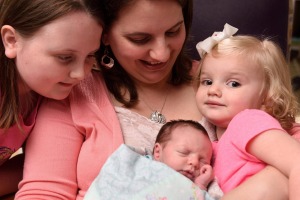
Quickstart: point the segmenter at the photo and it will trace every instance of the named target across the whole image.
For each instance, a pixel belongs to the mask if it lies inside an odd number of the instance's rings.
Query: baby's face
[[[212,156],[212,148],[211,143],[209,139],[205,134],[198,130],[191,127],[188,126],[184,127],[179,127],[174,130],[172,134],[171,139],[162,146],[160,145],[156,145],[155,148],[160,148],[158,155],[153,155],[157,160],[162,162],[166,164],[170,167],[192,180],[200,174],[200,168],[205,164],[209,164]],[[157,153],[155,149],[153,153]]]

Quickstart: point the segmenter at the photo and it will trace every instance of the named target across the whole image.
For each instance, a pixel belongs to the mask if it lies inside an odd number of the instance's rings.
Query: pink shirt
[[[250,154],[246,152],[246,147],[250,140],[261,133],[268,130],[273,129],[278,129],[283,130],[277,120],[269,115],[263,111],[259,110],[244,110],[234,117],[230,123],[227,129],[224,133],[219,141],[214,147],[216,158],[214,165],[214,170],[220,186],[224,193],[228,192],[259,171],[265,167],[265,163],[262,162],[255,157]]]
[[[41,105],[38,114],[35,127],[29,137],[26,147],[26,153],[24,171],[24,178],[19,185],[20,189],[16,196],[16,200],[27,199],[49,199],[53,200],[60,199],[82,199],[91,183],[99,173],[104,163],[110,154],[116,150],[123,141],[121,130],[116,114],[101,76],[96,72],[84,80],[80,85],[75,87],[70,95],[70,97],[62,101],[48,100],[44,100]]]
[[[22,117],[19,118],[21,127],[23,129],[23,133],[21,131],[17,125],[15,125],[6,130],[0,129],[0,165],[10,158],[10,156],[22,146],[33,126],[34,125],[38,107],[40,100],[38,100],[38,102],[36,106],[33,110],[29,117],[25,120],[24,121]]]

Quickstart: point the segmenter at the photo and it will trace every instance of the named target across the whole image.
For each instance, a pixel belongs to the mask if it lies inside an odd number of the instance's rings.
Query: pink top
[[[101,75],[96,72],[84,80],[80,85],[75,87],[70,95],[70,97],[62,101],[48,100],[44,100],[40,107],[35,127],[29,137],[26,147],[26,154],[31,156],[26,156],[24,170],[24,178],[19,185],[20,189],[16,195],[16,199],[49,199],[53,200],[58,199],[82,199],[84,195],[91,183],[98,174],[107,158],[123,141],[121,130],[114,108],[109,99],[108,92],[105,87]]]
[[[255,174],[259,171],[265,167],[265,163],[262,162],[252,155],[246,152],[246,147],[250,140],[261,133],[268,130],[273,129],[278,129],[283,130],[277,120],[269,115],[263,111],[259,110],[244,110],[234,117],[230,123],[227,129],[224,133],[219,141],[214,147],[216,158],[214,165],[215,174],[218,180],[220,186],[224,193],[229,191],[239,185],[249,177]]]
[[[23,120],[22,116],[21,118],[20,116],[20,124],[23,130],[23,132],[21,132],[21,131],[17,125],[15,125],[6,130],[0,129],[0,165],[10,158],[11,155],[21,147],[28,136],[29,132],[32,130],[34,123],[35,125],[35,120],[40,99],[39,99],[37,104],[35,108],[34,108],[32,112],[26,120]]]

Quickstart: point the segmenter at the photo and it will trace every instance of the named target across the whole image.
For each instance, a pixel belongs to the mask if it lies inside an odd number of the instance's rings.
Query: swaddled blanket
[[[101,171],[91,185],[83,200],[165,200],[215,200],[209,196],[207,192],[202,190],[187,178],[164,164],[147,158],[137,153],[125,145],[121,145],[109,158],[104,165]]]

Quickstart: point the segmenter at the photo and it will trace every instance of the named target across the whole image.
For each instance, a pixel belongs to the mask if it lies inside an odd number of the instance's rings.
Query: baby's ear
[[[2,40],[5,50],[5,55],[9,58],[11,59],[16,58],[17,52],[17,34],[15,30],[12,26],[6,25],[4,25],[1,29],[1,34]]]
[[[153,151],[153,156],[154,160],[155,160],[159,161],[161,157],[162,146],[158,143],[155,143]]]

